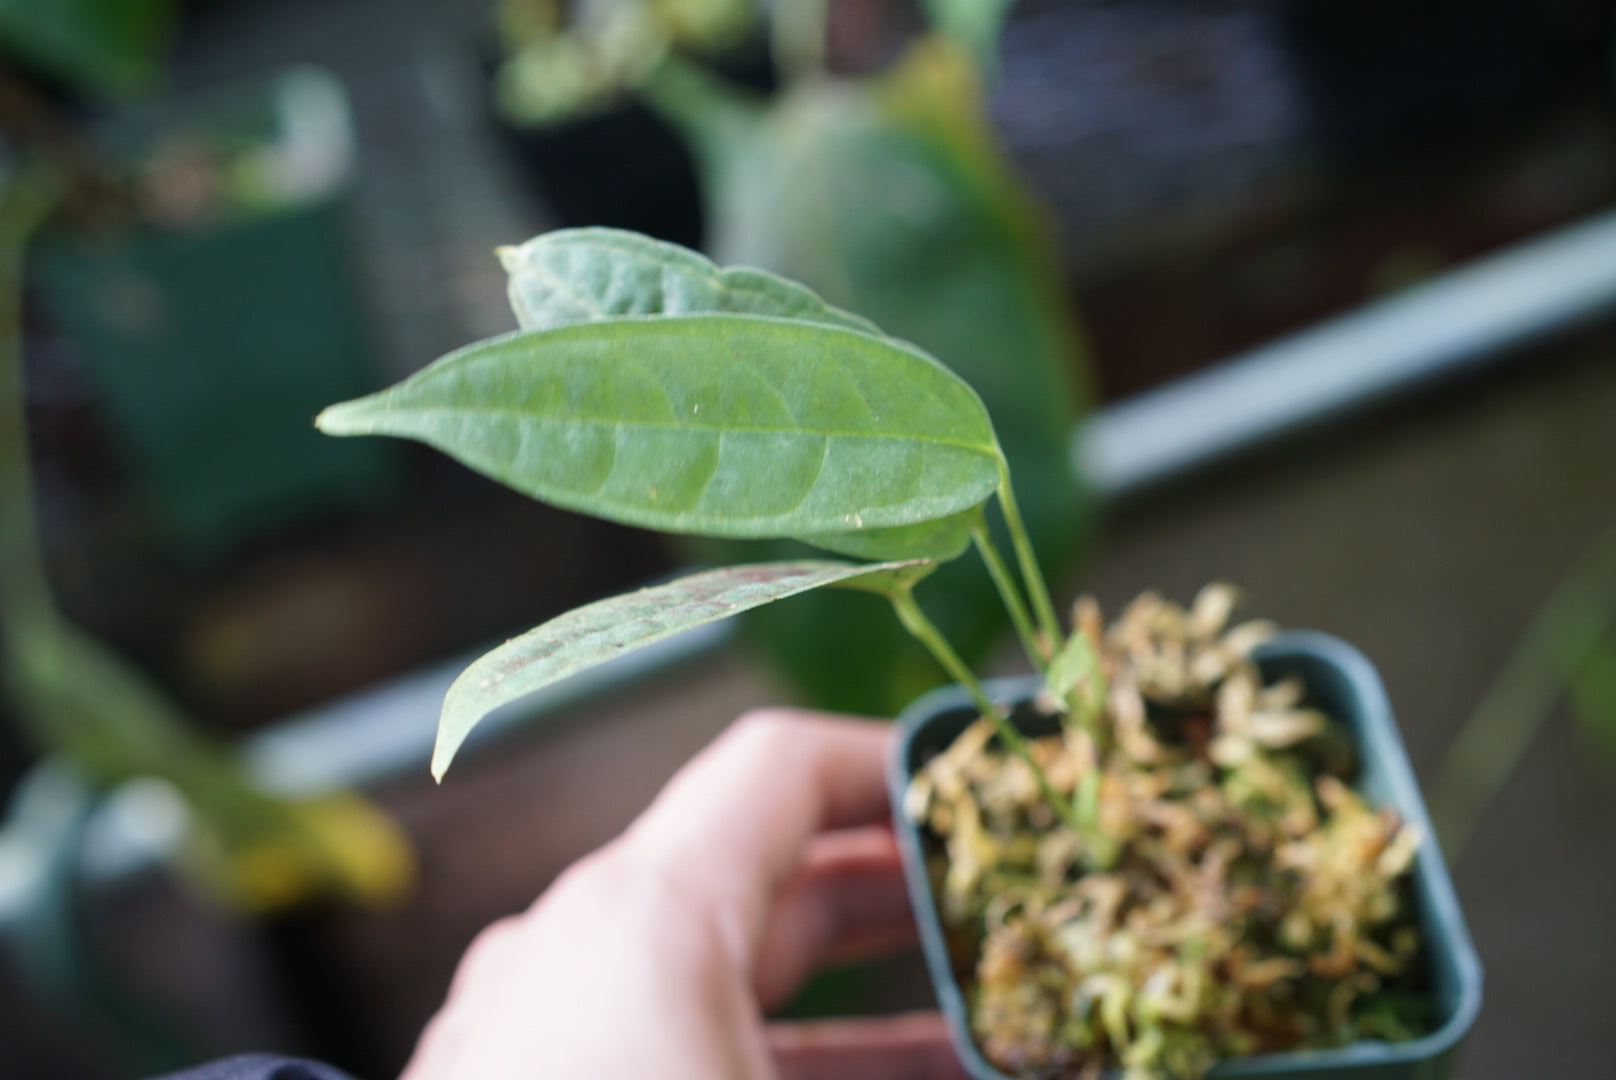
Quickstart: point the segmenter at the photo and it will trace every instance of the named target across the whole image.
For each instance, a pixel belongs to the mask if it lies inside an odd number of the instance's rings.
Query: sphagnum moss
[[[995,724],[981,719],[914,777],[904,810],[934,841],[933,877],[944,921],[961,945],[974,1036],[987,1059],[1013,1075],[1090,1078],[1118,1066],[1130,1077],[1198,1078],[1220,1058],[1345,1044],[1361,1038],[1407,1039],[1419,1031],[1407,985],[1419,948],[1406,881],[1420,837],[1392,813],[1372,810],[1353,789],[1354,754],[1342,730],[1305,701],[1303,685],[1292,679],[1264,684],[1251,652],[1274,628],[1261,622],[1228,627],[1235,590],[1212,584],[1187,610],[1146,593],[1105,633],[1093,601],[1081,601],[1072,622],[1089,637],[1099,661],[1062,701],[1047,692],[1037,706],[1065,714],[1059,733],[1030,741],[1031,755],[1058,796],[1088,804],[1088,833],[1053,812],[1031,765],[997,745]]]

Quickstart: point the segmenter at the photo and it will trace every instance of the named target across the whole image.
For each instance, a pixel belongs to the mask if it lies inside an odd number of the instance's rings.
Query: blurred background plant
[[[234,911],[262,914],[333,892],[365,904],[394,903],[411,884],[414,860],[407,841],[387,817],[354,794],[336,792],[308,798],[283,798],[258,786],[226,747],[216,744],[143,671],[73,622],[56,603],[41,549],[25,405],[23,272],[29,244],[43,233],[58,245],[129,268],[131,247],[162,242],[159,229],[198,227],[201,210],[168,200],[179,169],[160,155],[181,153],[182,132],[137,165],[101,155],[41,78],[95,97],[126,97],[155,87],[177,8],[168,2],[126,3],[78,0],[57,5],[0,4],[0,44],[11,63],[0,71],[0,132],[7,141],[0,181],[0,688],[36,749],[49,755],[20,793],[7,842],[14,855],[33,846],[43,865],[77,841],[59,825],[125,785],[138,785],[148,808],[176,834],[181,868],[202,894]],[[264,204],[265,193],[227,153],[212,161],[190,164],[192,201],[215,200],[232,208],[209,211],[207,224]],[[38,891],[38,903],[65,905],[56,937],[23,931],[17,938],[34,963],[62,971],[86,970],[70,946],[74,889]],[[190,1052],[154,1035],[150,1022],[125,1024],[141,1063],[154,1068],[179,1065]],[[149,399],[152,364],[141,365],[113,344],[106,359],[126,372],[123,385]],[[58,291],[68,322],[102,298],[89,289]],[[123,994],[118,1015],[142,1016],[136,995]],[[186,454],[211,455],[193,440]],[[97,981],[102,995],[117,993],[105,979]]]

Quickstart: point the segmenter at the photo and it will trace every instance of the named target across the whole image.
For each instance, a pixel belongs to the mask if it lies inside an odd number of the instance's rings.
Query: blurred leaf
[[[1573,706],[1588,713],[1588,727],[1597,736],[1606,726],[1595,718],[1605,710],[1604,674],[1589,668],[1606,666],[1612,611],[1616,609],[1616,527],[1600,535],[1543,601],[1452,743],[1428,791],[1429,814],[1450,863],[1459,857],[1491,800],[1502,788],[1570,686],[1574,691]]]
[[[711,247],[719,261],[756,264],[806,283],[829,302],[869,318],[885,332],[925,347],[976,388],[994,421],[1039,556],[1057,584],[1080,555],[1093,514],[1069,467],[1068,442],[1080,411],[1075,376],[1083,362],[1083,349],[1044,218],[1003,159],[985,119],[976,67],[959,48],[930,40],[919,45],[889,78],[875,85],[827,80],[800,83],[773,107],[763,107],[688,68],[666,66],[649,88],[650,100],[681,127],[697,149],[705,180]],[[751,619],[784,669],[819,704],[860,711],[889,712],[937,677],[935,667],[884,613],[856,597],[820,594]],[[1004,630],[1006,618],[986,572],[972,559],[944,566],[918,589],[934,619],[969,662],[979,659]],[[844,641],[868,618],[879,622],[859,627],[855,671]],[[791,557],[791,548],[770,546],[767,557]]]
[[[816,323],[742,315],[699,315],[601,320],[521,333],[469,345],[381,393],[328,408],[317,422],[330,435],[386,434],[418,439],[534,498],[618,522],[672,532],[733,537],[767,537],[906,525],[956,513],[984,501],[998,487],[999,452],[987,414],[971,388],[927,355],[895,340]]]
[[[94,638],[71,625],[56,609],[39,550],[22,392],[20,267],[28,237],[53,204],[54,184],[25,167],[10,178],[0,199],[0,684],[40,750],[58,756],[103,789],[137,778],[157,778],[172,787],[191,809],[188,858],[202,885],[237,907],[258,912],[333,890],[373,904],[398,898],[414,878],[413,854],[401,832],[380,812],[356,796],[340,794],[309,800],[284,800],[255,789],[233,756],[201,737],[185,714],[139,671]]]
[[[1006,20],[1016,0],[924,0],[927,15],[932,27],[968,50],[985,70],[993,70],[997,64],[1000,38]]]
[[[1064,708],[1075,704],[1081,707],[1080,716],[1087,718],[1097,716],[1104,706],[1105,689],[1100,657],[1088,635],[1078,629],[1072,632],[1050,663],[1046,677],[1050,691]],[[1081,687],[1085,688],[1082,697],[1073,702],[1072,694]]]
[[[1616,762],[1616,640],[1607,634],[1591,647],[1570,682],[1570,700],[1574,717],[1586,735]]]
[[[564,5],[548,0],[501,0],[495,15],[507,56],[495,75],[495,102],[508,121],[539,126],[565,123],[619,102],[639,84],[669,52],[715,59],[745,43],[759,22],[756,0],[574,0]]]
[[[925,563],[889,563],[866,566],[821,560],[726,567],[694,573],[670,582],[602,600],[565,613],[481,656],[456,679],[445,698],[431,769],[439,780],[474,726],[494,710],[574,674],[683,632],[822,586],[865,580],[878,593],[927,569]]]
[[[274,910],[331,890],[368,903],[386,903],[399,897],[413,882],[415,862],[407,841],[392,822],[359,797],[343,793],[307,800],[285,800],[255,789],[230,754],[200,737],[187,717],[152,682],[95,639],[63,621],[54,619],[7,625],[5,682],[40,746],[62,755],[104,788],[136,777],[156,777],[171,783],[192,810],[191,857],[201,885],[232,906],[249,911]]]
[[[124,96],[154,88],[162,73],[165,54],[178,22],[178,0],[0,0],[0,49],[25,63],[82,90],[102,96]]]

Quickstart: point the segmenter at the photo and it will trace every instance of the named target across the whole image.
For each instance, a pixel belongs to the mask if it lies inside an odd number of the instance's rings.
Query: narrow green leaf
[[[926,354],[901,342],[847,329],[785,319],[729,314],[612,319],[497,337],[452,353],[405,381],[380,393],[327,408],[316,424],[333,435],[385,434],[419,439],[523,493],[571,510],[662,531],[735,538],[782,537],[909,525],[959,513],[984,501],[998,485],[1000,455],[988,415],[971,388]]]
[[[850,583],[865,577],[921,571],[922,561],[859,565],[825,559],[728,567],[700,572],[662,584],[593,603],[562,615],[510,641],[475,661],[452,685],[445,699],[432,764],[433,775],[440,779],[472,728],[493,710],[576,673],[677,634],[820,586]]]
[[[523,329],[541,329],[620,316],[736,313],[799,319],[880,334],[869,321],[824,302],[813,290],[773,274],[749,267],[720,268],[697,252],[633,232],[597,227],[547,232],[519,246],[502,248],[497,252],[509,276],[509,299]]]

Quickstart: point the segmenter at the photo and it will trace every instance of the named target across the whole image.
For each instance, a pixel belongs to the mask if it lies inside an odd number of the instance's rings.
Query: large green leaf
[[[924,560],[862,565],[826,560],[814,560],[728,567],[699,572],[662,584],[589,604],[562,615],[510,641],[478,659],[459,676],[446,695],[432,762],[433,774],[440,779],[473,727],[493,710],[576,673],[688,630],[825,585],[854,585],[863,580],[876,591],[902,586],[927,568]]]
[[[541,329],[625,315],[677,315],[727,312],[793,318],[879,333],[876,327],[865,319],[829,305],[808,288],[768,272],[747,267],[720,268],[703,256],[684,247],[623,230],[596,227],[560,230],[541,235],[521,245],[499,249],[498,254],[509,276],[509,297],[519,323],[524,329]]]
[[[519,323],[524,329],[542,329],[624,315],[665,315],[731,312],[793,318],[880,333],[872,323],[826,303],[812,290],[768,272],[746,267],[722,268],[689,249],[632,232],[607,228],[578,228],[545,233],[519,246],[503,248],[498,253],[509,275],[509,296]],[[975,509],[914,525],[800,537],[805,542],[837,553],[870,559],[930,558],[942,562],[958,557],[968,545],[979,511]]]
[[[624,523],[678,533],[758,538],[906,525],[957,513],[983,501],[998,486],[999,452],[986,412],[970,387],[923,352],[899,342],[839,327],[746,315],[702,315],[602,320],[490,339],[452,353],[393,388],[327,409],[316,422],[330,435],[386,434],[419,439],[519,491],[559,506]]]

